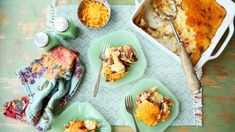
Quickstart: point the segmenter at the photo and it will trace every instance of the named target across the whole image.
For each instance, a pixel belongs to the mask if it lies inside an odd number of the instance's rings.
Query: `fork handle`
[[[137,124],[135,119],[133,113],[131,114],[134,121],[135,127],[136,132],[140,132],[140,131]]]
[[[98,74],[96,78],[95,83],[93,90],[93,97],[96,97],[97,94],[99,89],[100,81],[101,73],[103,65],[103,61],[102,60],[101,64]]]

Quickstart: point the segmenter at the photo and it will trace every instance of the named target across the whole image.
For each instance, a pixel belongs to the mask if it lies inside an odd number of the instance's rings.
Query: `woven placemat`
[[[79,100],[80,101],[89,101],[108,121],[112,125],[126,125],[124,120],[121,117],[119,112],[120,104],[121,100],[127,92],[131,91],[134,85],[144,78],[155,78],[159,80],[176,96],[180,103],[180,113],[179,115],[172,125],[176,126],[189,125],[196,125],[195,122],[193,97],[190,91],[187,87],[187,84],[182,67],[179,63],[161,50],[156,47],[154,43],[148,40],[134,30],[130,25],[130,19],[135,7],[133,6],[112,6],[112,12],[111,19],[107,25],[103,28],[95,30],[84,27],[77,19],[77,6],[68,5],[66,6],[57,6],[55,16],[57,17],[61,16],[74,21],[78,25],[79,29],[79,36],[76,40],[72,40],[67,43],[63,44],[68,47],[79,51],[81,60],[84,64],[86,68],[85,76],[77,92],[73,101]],[[95,74],[91,68],[90,64],[88,63],[87,52],[88,48],[92,41],[102,36],[121,29],[128,30],[136,34],[141,44],[146,56],[148,65],[143,77],[124,86],[117,88],[111,88],[101,87],[98,94],[96,98],[92,98],[92,92],[95,78]]]

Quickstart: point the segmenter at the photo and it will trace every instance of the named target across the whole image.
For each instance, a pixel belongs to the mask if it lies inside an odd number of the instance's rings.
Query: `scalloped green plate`
[[[117,87],[130,82],[139,78],[143,75],[145,70],[147,66],[147,64],[145,56],[141,46],[136,36],[132,33],[128,31],[124,30],[121,30],[114,32],[100,38],[92,42],[91,45],[88,50],[88,56],[89,62],[92,68],[95,72],[94,76],[96,76],[99,70],[101,64],[101,60],[99,58],[99,54],[103,45],[103,44],[108,43],[110,44],[110,47],[116,47],[127,44],[132,45],[133,47],[136,51],[136,53],[138,60],[136,63],[131,64],[129,71],[129,72],[125,77],[114,82],[105,82],[104,78],[102,76],[101,79],[101,85],[108,87]]]
[[[68,123],[69,122],[74,119],[83,120],[95,120],[100,123],[100,127],[98,130],[98,132],[111,132],[111,127],[109,124],[100,113],[93,108],[88,102],[75,102],[70,106],[63,112],[61,114],[56,120],[53,124],[52,127],[49,132],[63,132],[64,130],[64,125]]]
[[[145,90],[148,89],[152,88],[154,86],[158,86],[159,88],[158,90],[162,95],[167,96],[173,100],[174,104],[174,105],[171,109],[171,111],[170,118],[165,121],[166,122],[161,122],[155,126],[153,127],[148,126],[142,121],[140,121],[136,119],[138,126],[141,132],[160,132],[164,131],[167,127],[171,125],[174,120],[175,120],[179,113],[179,103],[176,97],[159,81],[154,79],[145,79],[140,82],[140,83],[135,86],[134,85],[134,90],[128,94],[132,96],[134,103],[134,108],[136,111],[137,107],[135,101],[138,95]],[[120,109],[121,115],[126,122],[134,129],[135,129],[133,120],[130,114],[126,111],[125,104],[125,100],[123,99],[121,103],[121,107]],[[136,114],[135,112],[134,115]]]

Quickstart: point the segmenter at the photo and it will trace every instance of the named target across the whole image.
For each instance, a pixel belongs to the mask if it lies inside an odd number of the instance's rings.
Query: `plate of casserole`
[[[134,116],[136,120],[138,126],[141,132],[142,131],[154,132],[158,131],[161,132],[165,130],[168,126],[170,126],[177,117],[179,113],[179,103],[177,99],[160,81],[153,79],[145,79],[140,82],[140,83],[135,86],[134,85],[134,90],[130,93],[127,95],[131,95],[133,100],[134,108]],[[126,110],[125,104],[125,100],[123,100],[121,104],[121,106],[120,111],[123,118],[133,129],[135,129],[134,122],[131,116]]]
[[[219,56],[226,46],[231,38],[233,34],[234,30],[233,20],[235,15],[235,3],[230,0],[175,0],[177,11],[176,19],[172,20],[180,37],[189,55],[196,70],[201,69],[204,64],[209,60],[214,59]],[[133,14],[131,21],[133,27],[147,38],[156,43],[156,46],[161,49],[172,57],[180,62],[179,56],[177,56],[179,49],[177,42],[175,38],[169,22],[162,19],[155,13],[153,7],[158,1],[156,0],[142,0],[141,4],[136,1],[137,7],[136,11]],[[217,53],[212,55],[212,53],[222,37],[228,27],[229,32]]]
[[[63,132],[61,131],[68,132],[78,132],[76,131],[83,132],[111,132],[111,127],[109,124],[100,113],[93,108],[88,102],[75,102],[64,111],[60,114],[60,115],[55,121],[52,126],[52,128],[48,131],[53,132]]]
[[[99,69],[101,65],[101,61],[99,57],[100,52],[104,44],[110,44],[109,48],[106,49],[105,54],[107,59],[103,63],[101,74],[101,85],[108,87],[117,87],[130,82],[139,78],[143,75],[147,65],[146,59],[143,52],[142,48],[136,36],[132,33],[128,31],[122,30],[121,30],[109,34],[98,39],[92,42],[91,45],[88,50],[88,56],[89,62],[92,68],[95,72],[93,73],[98,73]]]

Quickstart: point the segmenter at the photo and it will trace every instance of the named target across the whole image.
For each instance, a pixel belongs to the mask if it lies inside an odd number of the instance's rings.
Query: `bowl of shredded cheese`
[[[105,0],[83,0],[79,5],[77,14],[80,21],[84,26],[95,29],[100,28],[107,24],[109,20],[111,15],[111,11],[109,3]]]

